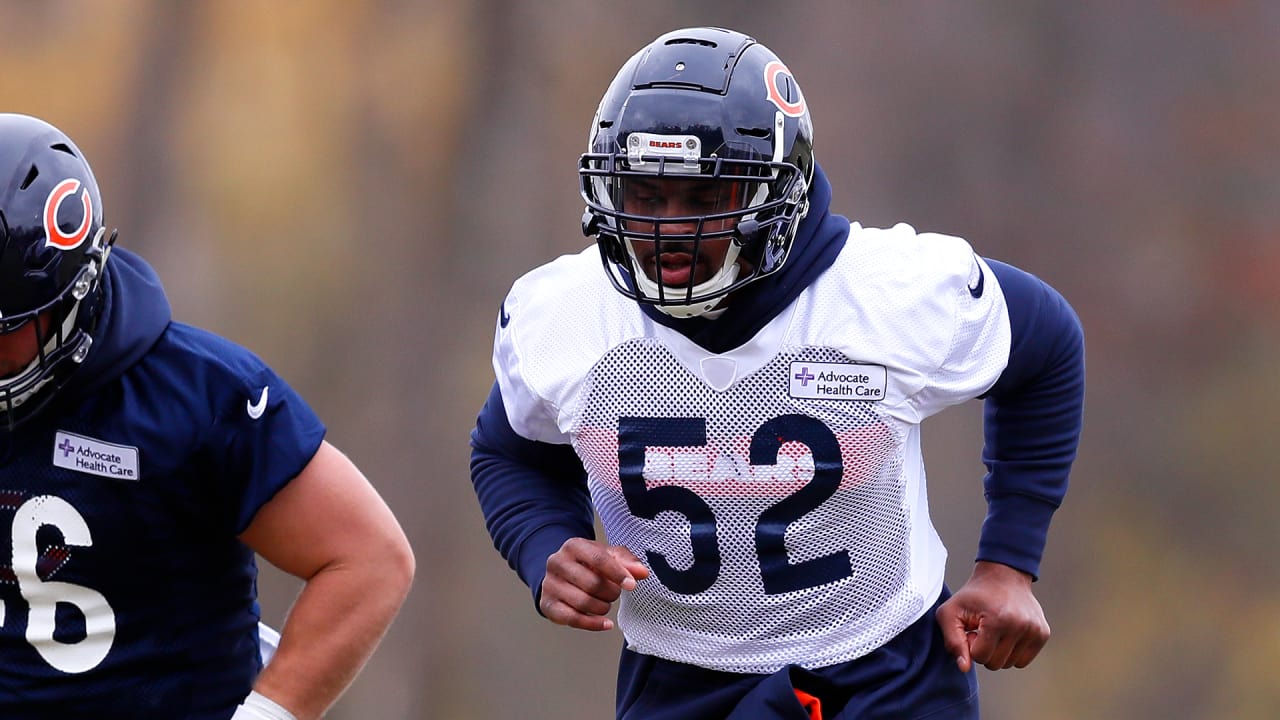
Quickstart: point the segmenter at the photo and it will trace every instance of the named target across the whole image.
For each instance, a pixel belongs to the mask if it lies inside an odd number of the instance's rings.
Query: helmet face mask
[[[715,310],[732,291],[781,269],[807,206],[807,194],[813,171],[812,126],[799,88],[773,53],[747,36],[714,27],[669,32],[632,57],[619,73],[602,100],[591,129],[590,150],[579,160],[580,190],[586,204],[583,232],[596,238],[607,274],[618,292],[677,317],[702,315]]]
[[[102,307],[102,272],[116,234],[108,236],[102,222],[102,206],[95,178],[79,150],[61,131],[38,119],[23,115],[0,114],[0,342],[5,346],[6,374],[0,378],[0,430],[11,430],[43,409],[87,356]],[[22,367],[14,366],[26,362],[22,354],[29,351],[35,356]]]

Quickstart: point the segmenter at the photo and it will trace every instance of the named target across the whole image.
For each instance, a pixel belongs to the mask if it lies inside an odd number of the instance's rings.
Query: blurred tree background
[[[1029,268],[1064,292],[1084,320],[1090,352],[1087,423],[1071,491],[1054,524],[1038,590],[1055,633],[1044,654],[1026,671],[982,672],[984,718],[1269,719],[1280,716],[1280,566],[1274,559],[1280,449],[1266,415],[1280,402],[1280,4],[1263,0],[1003,1],[722,1],[308,0],[6,0],[0,7],[3,110],[41,116],[70,133],[94,163],[111,225],[161,271],[179,319],[211,328],[256,350],[307,396],[330,425],[330,438],[355,458],[395,509],[418,553],[417,586],[381,650],[329,717],[348,720],[516,717],[594,720],[612,716],[613,672],[621,635],[580,633],[553,626],[536,616],[529,594],[491,547],[468,480],[468,432],[492,380],[489,356],[496,309],[512,279],[536,265],[584,246],[575,165],[600,93],[629,54],[669,28],[715,23],[751,33],[777,51],[798,77],[814,113],[817,155],[835,186],[834,210],[869,225],[909,224],[968,238],[982,254]],[[935,520],[951,548],[950,582],[966,578],[982,516],[979,405],[972,402],[929,421],[925,433]],[[278,625],[298,587],[293,579],[263,567],[264,611]]]

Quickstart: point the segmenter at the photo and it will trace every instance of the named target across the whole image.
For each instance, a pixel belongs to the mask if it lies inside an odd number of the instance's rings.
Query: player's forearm
[[[322,570],[308,581],[290,611],[282,631],[280,645],[274,657],[258,678],[253,689],[287,708],[299,720],[313,720],[320,717],[338,699],[370,657],[398,611],[409,589],[413,574],[412,557],[395,557],[380,562],[336,564]]]

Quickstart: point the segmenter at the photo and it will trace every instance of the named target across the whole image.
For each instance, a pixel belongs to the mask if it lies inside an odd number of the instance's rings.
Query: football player
[[[106,230],[99,187],[83,154],[67,135],[39,118],[0,113],[0,668],[0,718],[259,719],[316,719],[335,701],[373,651],[407,594],[414,558],[397,520],[356,466],[327,440],[323,423],[291,387],[251,352],[208,332],[173,320],[159,277],[141,257],[113,244],[117,235]],[[278,647],[260,647],[255,553],[305,582],[282,628]]]
[[[553,623],[594,631],[611,629],[613,603],[625,642],[618,675],[616,717],[655,720],[695,718],[977,718],[976,663],[995,670],[1029,665],[1047,641],[1050,629],[1033,591],[1052,514],[1064,497],[1082,423],[1084,352],[1080,321],[1058,292],[1027,272],[978,255],[964,239],[899,226],[868,228],[831,212],[831,185],[814,159],[810,109],[792,71],[768,48],[740,32],[693,27],[661,36],[625,62],[599,103],[579,170],[586,207],[582,228],[596,246],[541,266],[517,280],[500,307],[493,357],[497,379],[472,433],[472,481],[495,545],[533,593],[537,610]],[[971,577],[953,593],[944,582],[945,549],[929,518],[920,423],[945,407],[984,398],[987,515]],[[593,508],[608,538],[593,538]]]

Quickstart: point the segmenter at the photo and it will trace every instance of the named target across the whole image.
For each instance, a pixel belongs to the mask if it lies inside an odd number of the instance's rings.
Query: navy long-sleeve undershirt
[[[567,540],[576,537],[594,538],[594,520],[584,468],[571,446],[538,442],[522,438],[510,426],[496,381],[471,433],[472,452],[470,466],[473,485],[495,547],[533,592],[536,608],[548,558]]]
[[[987,261],[999,281],[1009,309],[1012,337],[1009,363],[993,387],[985,395],[983,461],[989,470],[983,484],[989,509],[980,535],[977,559],[1004,563],[1038,578],[1040,561],[1046,542],[1050,519],[1065,495],[1082,428],[1085,363],[1083,329],[1074,311],[1058,292],[1034,276],[1008,264]]]

